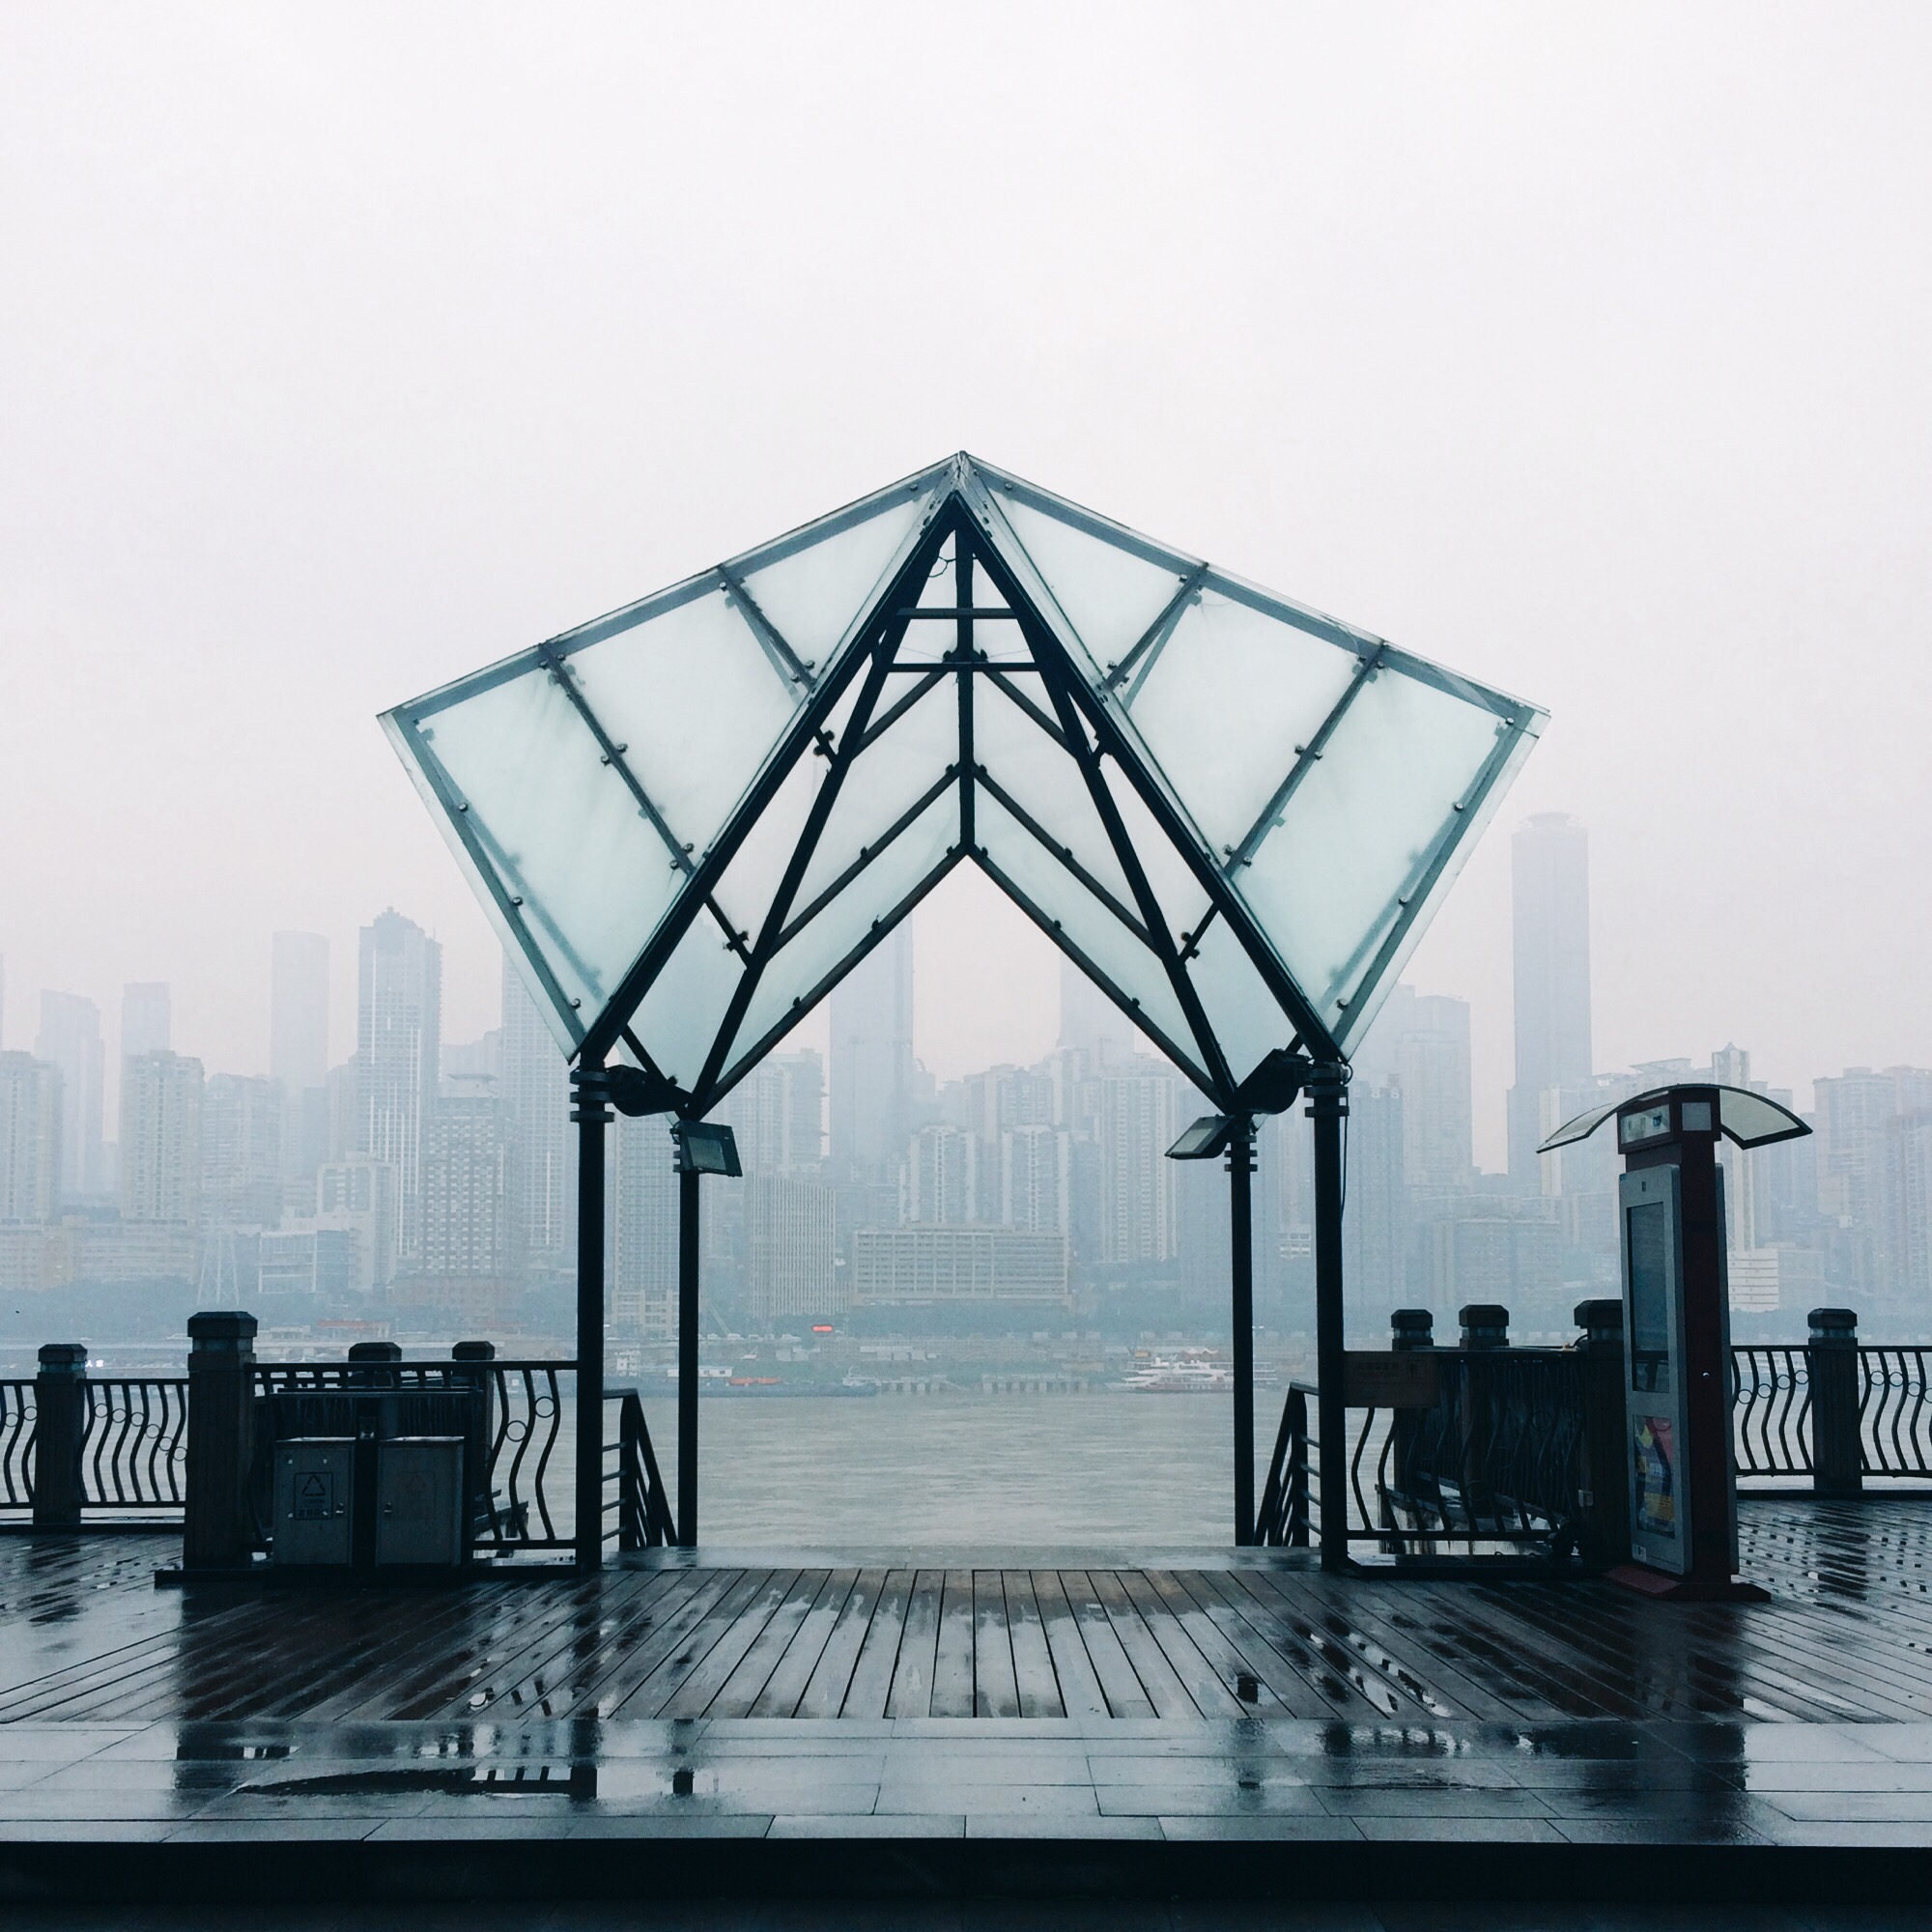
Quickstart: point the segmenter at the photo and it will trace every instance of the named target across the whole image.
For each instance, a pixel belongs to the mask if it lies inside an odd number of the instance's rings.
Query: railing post
[[[209,1310],[189,1316],[188,1403],[184,1556],[185,1570],[224,1569],[246,1565],[252,1557],[256,1535],[250,1491],[253,1456],[255,1317],[240,1310]]]
[[[580,1128],[576,1328],[575,1559],[580,1570],[594,1571],[602,1566],[605,1269],[605,1181],[606,1127],[611,1119],[602,1065],[587,1059],[573,1072],[576,1101],[571,1117]]]
[[[1227,1168],[1230,1178],[1234,1439],[1235,1542],[1239,1547],[1257,1542],[1254,1473],[1254,1378],[1252,1179],[1255,1164],[1255,1126],[1251,1117],[1239,1117],[1228,1148]]]
[[[57,1343],[41,1346],[35,1390],[36,1408],[33,1481],[33,1526],[38,1530],[68,1530],[79,1528],[84,1495],[83,1452],[89,1413],[85,1344]]]
[[[1601,1569],[1631,1560],[1624,1382],[1623,1304],[1619,1298],[1599,1298],[1577,1303],[1573,1319],[1584,1332],[1576,1346],[1581,1358],[1582,1453],[1577,1509],[1584,1561]]]
[[[1396,1490],[1412,1496],[1415,1460],[1422,1434],[1423,1412],[1410,1408],[1396,1408],[1391,1412],[1392,1459]],[[1430,1309],[1395,1309],[1390,1315],[1391,1351],[1404,1352],[1434,1349],[1433,1313]],[[1385,1496],[1383,1510],[1384,1525],[1393,1526],[1392,1514]]]
[[[1810,1398],[1814,1492],[1822,1496],[1856,1497],[1862,1493],[1862,1476],[1861,1364],[1856,1311],[1844,1308],[1815,1308],[1808,1313],[1807,1367]]]
[[[1337,1062],[1317,1064],[1310,1073],[1308,1116],[1313,1123],[1318,1391],[1319,1519],[1321,1568],[1335,1572],[1349,1567],[1349,1513],[1343,1215],[1342,1126],[1348,1111],[1346,1064]]]
[[[456,1378],[472,1391],[466,1435],[465,1482],[468,1498],[465,1538],[466,1553],[472,1547],[480,1525],[494,1529],[494,1498],[491,1492],[490,1448],[493,1437],[494,1378],[487,1365],[495,1360],[495,1345],[485,1339],[456,1342],[451,1350],[452,1363],[462,1368]]]
[[[677,1540],[681,1547],[696,1547],[697,1533],[700,1256],[700,1175],[681,1166],[678,1175],[678,1377],[677,1420],[678,1463]]]

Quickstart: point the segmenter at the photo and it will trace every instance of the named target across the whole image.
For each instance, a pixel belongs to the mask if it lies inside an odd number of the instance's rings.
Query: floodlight
[[[732,1128],[724,1123],[680,1121],[673,1123],[671,1130],[678,1149],[678,1168],[681,1173],[709,1174],[738,1179],[742,1172]]]
[[[1216,1158],[1226,1152],[1234,1137],[1238,1122],[1232,1117],[1210,1115],[1195,1121],[1167,1151],[1167,1157],[1178,1160],[1196,1160]]]

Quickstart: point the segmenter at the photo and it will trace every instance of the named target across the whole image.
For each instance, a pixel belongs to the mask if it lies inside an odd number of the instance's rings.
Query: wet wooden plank
[[[1065,1714],[1069,1718],[1102,1717],[1130,1714],[1112,1711],[1071,1603],[1062,1572],[1047,1570],[1028,1573]],[[1138,1682],[1115,1642],[1122,1687],[1132,1685],[1131,1698],[1142,1707],[1138,1715],[1151,1716],[1151,1706],[1140,1697]],[[1104,1611],[1096,1600],[1092,1607],[1104,1627]],[[1077,1573],[1077,1591],[1086,1591],[1085,1575]]]
[[[931,1569],[915,1571],[885,1710],[887,1717],[923,1717],[930,1715],[933,1677],[945,1572]]]
[[[1228,1577],[1210,1572],[1175,1573],[1172,1587],[1184,1591],[1235,1653],[1239,1664],[1264,1685],[1286,1713],[1296,1718],[1362,1718],[1365,1704],[1380,1717],[1397,1716],[1401,1705],[1391,1692],[1378,1699],[1373,1690],[1336,1672],[1295,1638],[1280,1621],[1243,1613],[1254,1606],[1228,1590]]]
[[[666,1718],[696,1718],[706,1715],[740,1662],[749,1655],[772,1621],[791,1598],[800,1573],[794,1569],[769,1572],[759,1590],[740,1606],[702,1657],[696,1659],[669,1695],[659,1704],[653,1715]]]
[[[841,1607],[792,1715],[805,1719],[832,1719],[844,1714],[848,1696],[856,1677],[864,1644],[867,1642],[882,1602],[889,1573],[878,1568],[859,1572],[850,1592]],[[892,1658],[889,1654],[881,1683],[889,1686]],[[885,1691],[882,1688],[878,1701],[882,1714]],[[904,1598],[900,1599],[899,1614],[902,1619]]]
[[[916,1571],[902,1569],[890,1571],[881,1586],[845,1696],[842,1716],[875,1719],[886,1715],[917,1579]]]
[[[795,1575],[784,1596],[705,1708],[703,1715],[719,1718],[748,1717],[828,1581],[831,1572],[821,1569],[802,1569]]]
[[[1189,1614],[1183,1619],[1156,1586],[1151,1573],[1135,1569],[1119,1572],[1120,1582],[1203,1717],[1236,1718],[1249,1715],[1252,1708],[1237,1697],[1236,1688],[1241,1666],[1227,1644],[1190,1602],[1185,1605]],[[1282,1715],[1282,1702],[1257,1680],[1256,1700],[1272,1715]]]
[[[1123,1585],[1121,1573],[1104,1569],[1086,1572],[1094,1594],[1105,1609],[1110,1624],[1157,1717],[1165,1718],[1192,1718],[1200,1715],[1200,1708],[1190,1696],[1169,1659],[1145,1624]]]
[[[650,1645],[651,1661],[624,1673],[622,1681],[611,1684],[599,1700],[600,1715],[643,1718],[655,1717],[771,1579],[769,1571],[750,1569],[729,1574],[729,1587],[707,1600],[692,1619],[680,1619],[676,1636],[668,1632]]]
[[[1030,1574],[1023,1569],[999,1573],[998,1579],[1004,1598],[1013,1666],[1018,1714],[1025,1718],[1058,1718],[1065,1715],[1053,1660]]]
[[[1156,1715],[1154,1703],[1143,1686],[1091,1571],[1064,1571],[1057,1573],[1057,1580],[1064,1586],[1081,1643],[1094,1672],[1112,1717],[1152,1717]]]
[[[814,1674],[860,1575],[853,1569],[839,1569],[825,1573],[822,1586],[749,1711],[750,1717],[790,1717],[795,1713]]]
[[[975,1701],[972,1714],[979,1717],[1009,1718],[1022,1715],[1004,1578],[998,1570],[980,1570],[972,1575]]]
[[[973,1574],[967,1570],[950,1570],[945,1572],[929,1709],[933,1717],[970,1718],[975,1715],[975,1640]]]

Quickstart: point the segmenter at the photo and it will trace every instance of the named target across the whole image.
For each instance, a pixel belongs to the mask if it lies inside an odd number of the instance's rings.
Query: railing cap
[[[252,1341],[258,1331],[258,1321],[248,1312],[238,1310],[205,1310],[188,1316],[187,1330],[190,1341],[193,1346],[233,1344]]]
[[[1807,1319],[1813,1339],[1827,1339],[1836,1341],[1857,1341],[1858,1314],[1853,1309],[1821,1307],[1810,1310]]]
[[[1623,1302],[1616,1298],[1593,1298],[1577,1302],[1573,1312],[1573,1318],[1577,1326],[1587,1331],[1591,1338],[1621,1339],[1623,1323]]]
[[[352,1362],[398,1363],[402,1360],[401,1345],[391,1341],[366,1341],[351,1345],[347,1352],[347,1359]]]
[[[488,1361],[495,1359],[496,1350],[495,1344],[487,1340],[465,1340],[452,1345],[451,1359],[458,1362]]]
[[[41,1345],[38,1351],[38,1360],[42,1371],[65,1371],[71,1374],[84,1370],[87,1358],[87,1345],[80,1343],[51,1343]]]

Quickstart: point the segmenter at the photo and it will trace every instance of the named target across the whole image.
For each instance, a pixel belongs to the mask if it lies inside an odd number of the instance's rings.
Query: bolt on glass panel
[[[674,894],[678,876],[671,854],[552,672],[537,667],[426,716],[416,735],[456,790],[465,819],[529,945],[550,968],[582,1026],[600,1009],[638,955]]]
[[[1232,883],[1273,936],[1291,973],[1333,1031],[1343,1026],[1364,973],[1444,843],[1459,833],[1460,808],[1508,727],[1492,711],[1385,667],[1370,675],[1336,725],[1321,760],[1313,765],[1246,867],[1236,870]]]
[[[579,652],[567,659],[580,693],[677,839],[697,854],[714,838],[799,707],[802,691],[778,672],[741,611],[723,587]]]

